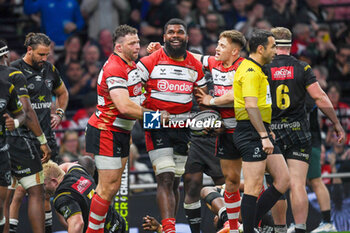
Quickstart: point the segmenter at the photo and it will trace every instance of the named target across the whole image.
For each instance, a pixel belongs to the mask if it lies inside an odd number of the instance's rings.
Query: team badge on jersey
[[[45,83],[48,89],[51,90],[52,90],[52,86],[53,86],[52,80],[45,80]]]

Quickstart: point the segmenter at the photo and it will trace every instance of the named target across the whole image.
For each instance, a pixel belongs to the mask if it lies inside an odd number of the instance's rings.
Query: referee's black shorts
[[[237,147],[244,162],[251,162],[262,161],[266,159],[268,155],[264,151],[262,147],[262,142],[259,134],[249,120],[245,120],[243,121],[237,121],[237,126],[233,134],[233,140],[236,147]],[[273,154],[281,154],[281,151],[274,141],[270,134],[270,139],[274,146]],[[268,133],[269,131],[269,124],[264,122],[265,127]]]

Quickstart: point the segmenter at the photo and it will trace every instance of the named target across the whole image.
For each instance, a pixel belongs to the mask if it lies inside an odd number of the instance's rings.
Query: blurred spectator
[[[339,85],[335,83],[330,83],[328,89],[327,94],[335,110],[337,116],[341,124],[342,125],[347,136],[346,145],[349,145],[350,139],[350,108],[347,103],[341,102],[339,101],[341,96],[341,89]],[[324,131],[326,131],[328,135],[333,134],[332,123],[326,117],[322,116],[324,124]],[[330,137],[327,137],[326,143],[328,144],[332,142]]]
[[[214,43],[216,44],[219,38],[219,35],[221,31],[220,29],[221,29],[219,25],[219,19],[217,14],[215,13],[208,13],[206,16],[206,25],[204,30],[203,31],[203,42],[204,46],[206,46]]]
[[[190,15],[192,6],[192,0],[179,0],[178,4],[177,5],[177,9],[179,13],[180,18],[184,20],[186,24],[190,24],[193,21]]]
[[[91,89],[95,89],[99,73],[102,66],[101,62],[99,61],[100,53],[99,48],[95,45],[88,45],[88,46],[84,48],[83,55],[83,64],[84,76],[89,74],[89,78],[91,82]]]
[[[196,0],[196,8],[191,12],[191,16],[193,20],[193,23],[197,25],[200,25],[202,29],[206,27],[207,22],[207,18],[206,17],[209,13],[213,13],[217,14],[218,13],[214,11],[212,6],[210,0]],[[225,23],[223,18],[222,16],[218,14],[218,23],[219,27],[224,27]]]
[[[41,14],[41,31],[50,37],[51,40],[54,41],[57,47],[63,47],[66,40],[73,32],[78,31],[82,29],[84,25],[84,21],[81,14],[78,2],[75,0],[24,0],[24,12],[29,15],[39,13]]]
[[[81,65],[79,61],[71,61],[68,65],[64,80],[66,86],[69,92],[69,100],[68,109],[72,110],[76,110],[83,107],[82,102],[82,95],[86,94],[92,90],[91,86],[92,86],[91,80],[89,74],[83,74],[83,70]]]
[[[301,8],[298,12],[296,19],[299,23],[311,24],[314,30],[317,30],[318,24],[323,23],[332,17],[331,15],[327,15],[326,11],[320,7],[320,0],[305,0],[306,5],[302,7]]]
[[[341,97],[350,98],[350,45],[341,45],[337,48],[337,52],[335,56],[335,64],[329,69],[331,76],[330,74],[329,80],[333,82],[334,81],[339,83],[342,88],[343,94],[344,95]]]
[[[61,73],[65,73],[66,70],[69,63],[74,60],[75,61],[80,61],[81,57],[81,51],[82,47],[80,37],[76,35],[72,35],[65,41],[64,46],[64,50],[62,54],[59,57],[56,63],[56,65],[58,69]]]
[[[294,37],[292,42],[291,53],[293,55],[300,55],[307,47],[312,41],[311,36],[310,27],[306,24],[297,23],[293,28],[293,35]]]
[[[335,165],[335,160],[333,161],[331,161],[331,157],[327,158],[326,153],[325,145],[321,144],[321,152],[320,156],[321,170],[321,175],[331,174],[332,172],[332,166],[331,164]],[[324,184],[328,185],[332,183],[332,179],[328,178],[324,178],[321,180],[325,183]]]
[[[130,184],[135,184],[154,183],[155,181],[152,175],[152,170],[148,168],[146,164],[143,163],[138,161],[140,157],[140,155],[137,148],[135,144],[131,144],[130,147],[130,152],[129,161],[130,171],[150,171],[149,175],[148,173],[142,174],[130,174]]]
[[[318,82],[323,90],[326,91],[328,86],[327,80],[328,78],[328,71],[326,67],[324,66],[316,66],[312,68]]]
[[[247,16],[248,20],[245,22],[242,21],[238,23],[235,25],[235,29],[240,31],[249,39],[251,34],[253,30],[256,26],[256,23],[264,19],[264,15],[265,9],[264,5],[257,3],[252,3],[247,9]]]
[[[102,51],[101,57],[100,60],[104,62],[108,59],[108,58],[113,52],[113,37],[111,31],[110,31],[107,29],[102,29],[99,33],[98,38],[98,42],[101,47]]]
[[[16,51],[12,50],[10,50],[9,55],[9,62],[12,63],[12,62],[17,60],[21,58],[21,57]]]
[[[336,50],[336,48],[331,39],[329,27],[326,25],[320,25],[316,32],[316,36],[314,42],[308,45],[307,50],[312,54],[311,56],[315,58],[313,64],[324,65],[329,68],[334,62],[334,57]]]
[[[228,30],[235,28],[235,25],[240,22],[245,22],[247,21],[246,8],[246,1],[244,0],[232,0],[230,8],[226,11],[223,12],[223,16],[226,24],[225,27]]]
[[[330,164],[332,168],[332,173],[338,173],[336,172],[343,173],[350,172],[350,149],[344,142],[339,144],[337,141],[338,140],[335,134],[329,134],[329,139],[331,146],[332,147],[328,150],[326,155],[328,160],[330,161]],[[342,182],[347,181],[349,182],[349,178],[341,178]]]
[[[84,108],[77,110],[72,119],[77,128],[84,129],[87,125],[87,123],[90,117],[96,110],[97,101],[97,97],[96,92],[90,92],[84,96],[84,99],[83,104]]]
[[[70,131],[70,130],[65,132],[63,138],[61,142],[59,153],[59,159],[63,162],[73,162],[78,161],[79,157],[81,157],[80,150],[79,140],[78,133],[75,131]]]
[[[291,28],[294,26],[296,14],[297,0],[272,0],[272,7],[268,7],[265,12],[266,18],[271,24],[274,27],[282,27]]]
[[[190,50],[194,49],[198,51],[202,54],[204,53],[203,39],[203,35],[199,25],[194,25],[196,26],[190,26],[188,29],[188,50]]]
[[[324,7],[327,12],[333,16],[332,19],[337,20],[350,20],[350,0],[320,0],[320,1],[322,5],[333,4],[349,4],[348,6],[346,6]]]
[[[214,43],[210,44],[207,46],[206,47],[205,53],[203,54],[210,56],[215,56],[216,52],[217,43]]]
[[[115,28],[120,25],[120,12],[129,12],[130,8],[127,0],[83,0],[81,4],[81,10],[84,17],[88,22],[88,37],[97,40],[99,32],[103,29],[107,29],[110,31],[114,31]]]
[[[148,0],[150,7],[145,18],[145,21],[141,23],[140,31],[140,35],[145,37],[151,41],[156,41],[160,42],[163,41],[163,28],[166,22],[172,18],[179,18],[179,14],[175,5],[173,5],[170,1],[164,0]]]
[[[260,19],[262,20],[258,20],[255,25],[256,28],[259,29],[270,31],[272,28],[272,26],[269,21],[268,21],[264,19]]]

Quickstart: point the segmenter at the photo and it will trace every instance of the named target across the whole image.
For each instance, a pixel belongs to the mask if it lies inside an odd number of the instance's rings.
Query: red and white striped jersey
[[[127,132],[131,131],[135,123],[135,119],[122,115],[118,110],[114,104],[109,93],[112,89],[119,88],[123,88],[128,90],[130,99],[140,106],[140,102],[142,87],[141,79],[135,63],[133,62],[132,66],[128,65],[129,64],[116,54],[112,54],[106,62],[100,72],[97,83],[97,93],[98,103],[96,112],[90,118],[88,123],[93,126],[101,130],[110,130],[120,132]]]
[[[144,82],[146,91],[143,106],[146,108],[154,110],[165,110],[172,114],[178,114],[188,112],[191,110],[194,87],[204,87],[206,83],[202,69],[202,64],[194,58],[188,51],[184,60],[185,61],[175,61],[169,58],[163,49],[161,49],[146,57],[143,57],[137,65],[141,75],[142,82]]]
[[[210,71],[212,75],[213,80],[214,92],[214,97],[218,97],[223,95],[232,89],[234,75],[237,69],[240,64],[245,58],[240,57],[235,61],[233,63],[230,67],[226,68],[223,65],[222,61],[218,61],[212,56],[203,56],[202,60],[204,68]],[[231,104],[217,106],[217,108],[220,113],[224,123],[227,132],[231,134],[236,126],[236,122],[235,115],[233,107],[233,103]]]

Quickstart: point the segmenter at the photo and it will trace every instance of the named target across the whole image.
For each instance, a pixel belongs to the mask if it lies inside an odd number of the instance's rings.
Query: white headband
[[[8,53],[9,51],[7,46],[3,46],[5,47],[0,48],[0,57]]]
[[[277,46],[291,46],[292,41],[287,39],[276,39],[275,41]]]

